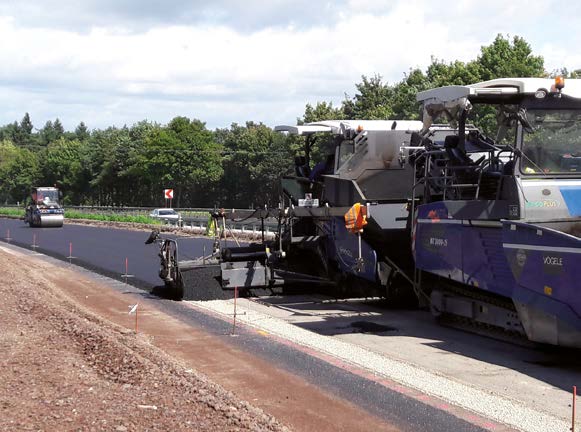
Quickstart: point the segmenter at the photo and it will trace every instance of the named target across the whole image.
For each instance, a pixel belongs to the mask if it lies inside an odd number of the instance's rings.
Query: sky
[[[581,68],[581,2],[542,0],[456,0],[339,0],[332,2],[316,0],[59,0],[0,0],[0,126],[20,119],[28,111],[35,127],[40,128],[49,120],[59,118],[67,130],[72,130],[83,120],[90,129],[129,125],[144,120],[166,123],[177,115],[200,119],[211,129],[227,127],[233,123],[262,122],[270,126],[295,123],[302,115],[306,104],[327,101],[339,106],[346,93],[352,96],[362,75],[380,74],[387,83],[399,82],[412,67],[426,68],[434,57],[446,61],[476,59],[482,45],[489,45],[498,34],[523,37],[531,46],[535,55],[543,55],[547,71],[563,67],[573,70]]]

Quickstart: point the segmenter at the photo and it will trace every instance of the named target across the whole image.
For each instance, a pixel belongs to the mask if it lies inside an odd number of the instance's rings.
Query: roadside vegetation
[[[174,189],[173,207],[210,207],[245,208],[277,205],[279,199],[278,178],[292,169],[294,155],[305,145],[301,137],[281,135],[264,124],[248,121],[243,125],[234,123],[228,128],[209,130],[202,120],[176,117],[165,125],[145,120],[131,126],[91,129],[82,121],[73,132],[66,131],[58,118],[36,128],[27,112],[22,119],[0,128],[0,203],[25,202],[31,186],[58,186],[63,193],[65,205],[160,207],[164,206],[163,189]],[[568,77],[580,77],[581,71],[545,71],[543,57],[534,55],[529,44],[518,36],[511,38],[499,34],[491,45],[482,47],[474,60],[447,62],[434,58],[426,69],[410,68],[397,83],[385,83],[380,75],[364,76],[352,96],[346,94],[340,107],[324,100],[306,106],[299,123],[333,119],[418,119],[420,115],[415,97],[418,91],[446,85],[463,85],[500,77],[534,77],[547,76],[558,72]],[[329,149],[314,148],[311,164],[322,160]],[[478,126],[485,127],[489,119],[484,114]]]
[[[15,216],[24,217],[24,209],[20,209],[11,207],[12,208],[8,208],[4,207],[6,208],[0,208],[0,215],[7,216]]]

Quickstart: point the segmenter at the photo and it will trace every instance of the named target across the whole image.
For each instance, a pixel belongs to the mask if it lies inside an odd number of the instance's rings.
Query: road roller
[[[27,206],[25,214],[24,222],[29,224],[30,227],[62,227],[64,222],[64,209],[60,204],[61,194],[57,187],[34,187],[31,191],[31,203]]]

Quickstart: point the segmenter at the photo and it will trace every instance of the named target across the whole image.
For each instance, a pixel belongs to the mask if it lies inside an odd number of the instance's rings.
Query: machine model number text
[[[433,246],[447,247],[447,239],[437,238],[431,237],[430,240],[430,245]]]

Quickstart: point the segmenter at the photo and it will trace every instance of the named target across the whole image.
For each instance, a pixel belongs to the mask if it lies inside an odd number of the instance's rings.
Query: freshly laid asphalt
[[[244,349],[281,366],[323,388],[358,405],[404,431],[481,431],[485,430],[446,412],[388,388],[380,384],[349,372],[287,345],[262,337],[254,332],[242,329],[238,338],[233,338],[232,342]],[[151,288],[161,284],[157,274],[159,266],[156,245],[145,245],[144,241],[150,236],[147,232],[81,225],[66,224],[61,228],[30,228],[20,220],[0,218],[0,240],[68,262],[70,242],[72,246],[73,263],[117,280],[122,280],[125,272],[125,258],[128,260],[129,283],[140,288]],[[156,302],[156,306],[185,322],[217,335],[227,334],[232,324],[193,309],[182,303],[159,299],[142,292],[144,296]],[[182,259],[201,257],[205,245],[207,252],[211,251],[212,239],[179,237],[179,246]]]
[[[68,261],[69,252],[72,244],[72,263],[87,268],[116,279],[122,279],[121,275],[125,273],[125,263],[127,258],[128,266],[127,270],[133,284],[142,288],[151,288],[161,284],[158,274],[159,267],[158,248],[157,244],[145,245],[145,241],[150,235],[145,231],[132,231],[114,228],[71,224],[66,222],[62,228],[31,228],[21,220],[0,218],[0,240],[64,260]],[[212,240],[203,238],[179,237],[180,259],[192,259],[202,256],[205,245],[207,255],[212,251]],[[169,238],[176,238],[176,236],[164,235]],[[8,234],[12,240],[7,240]]]

